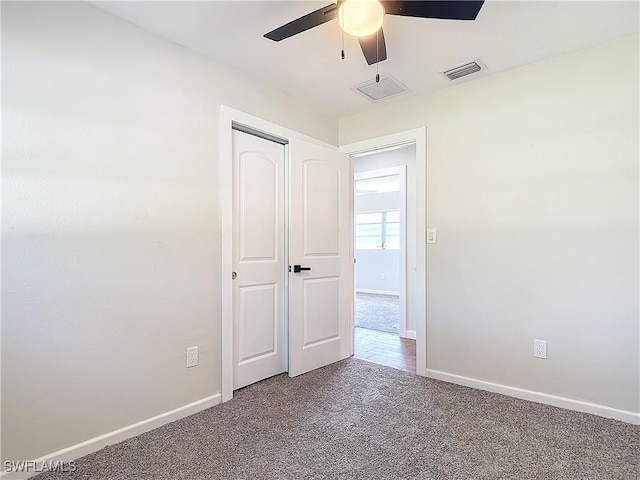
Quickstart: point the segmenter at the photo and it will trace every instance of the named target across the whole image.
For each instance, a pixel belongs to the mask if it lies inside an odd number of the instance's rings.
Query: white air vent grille
[[[486,68],[484,64],[477,59],[472,61],[471,61],[440,72],[445,77],[452,81],[466,76],[480,71]]]
[[[375,79],[362,83],[353,87],[353,90],[359,93],[369,100],[374,102],[393,96],[409,91],[407,87],[401,83],[391,75],[385,74],[380,77],[380,81],[376,83]]]

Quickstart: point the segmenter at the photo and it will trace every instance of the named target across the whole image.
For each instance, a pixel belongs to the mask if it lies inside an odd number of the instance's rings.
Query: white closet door
[[[283,145],[234,130],[233,135],[233,270],[237,275],[233,282],[234,390],[286,371],[287,356],[284,341],[284,308],[286,267],[284,222],[285,216],[285,149]]]

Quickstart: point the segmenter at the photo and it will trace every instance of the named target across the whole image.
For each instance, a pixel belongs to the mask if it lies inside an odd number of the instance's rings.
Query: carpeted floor
[[[444,479],[544,479],[638,479],[640,427],[424,378],[395,369],[356,359],[349,359],[293,379],[280,375],[237,391],[234,400],[91,454],[77,461],[78,470],[71,474],[48,473],[37,476],[38,480],[69,479],[190,479]]]
[[[355,326],[358,327],[382,331],[390,333],[399,334],[399,297],[397,296],[357,293],[356,296],[356,305]]]

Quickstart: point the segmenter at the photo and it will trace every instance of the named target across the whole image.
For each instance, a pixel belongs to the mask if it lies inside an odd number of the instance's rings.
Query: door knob
[[[231,274],[232,280],[235,280],[237,277],[237,272],[233,271],[232,272],[232,276]]]
[[[310,271],[311,269],[311,267],[303,267],[300,265],[294,265],[293,268],[294,266],[293,272],[295,273],[299,273],[302,271]]]

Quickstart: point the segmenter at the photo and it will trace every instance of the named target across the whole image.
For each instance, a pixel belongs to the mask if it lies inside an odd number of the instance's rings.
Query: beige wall
[[[165,412],[220,392],[219,305],[218,119],[222,102],[336,145],[337,121],[323,116],[277,92],[84,3],[2,3],[2,188],[3,192],[2,273],[2,459],[31,459]],[[185,369],[185,348],[194,345],[200,346],[200,364],[197,368]]]
[[[639,412],[639,158],[638,35],[479,79],[430,94],[382,107],[340,120],[340,144],[344,144],[427,125],[427,225],[438,228],[438,243],[427,248],[427,368],[435,370],[595,403],[632,412]],[[533,359],[533,339],[548,340],[548,360]]]

